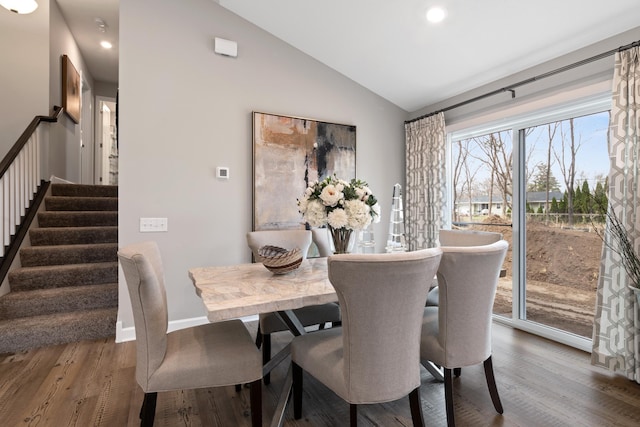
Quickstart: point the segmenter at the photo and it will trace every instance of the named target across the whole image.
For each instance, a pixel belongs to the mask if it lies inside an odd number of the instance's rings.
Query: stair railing
[[[0,227],[0,257],[2,261],[0,268],[0,281],[3,280],[28,227],[46,190],[45,181],[43,174],[43,149],[42,145],[43,131],[39,124],[57,122],[63,108],[55,105],[50,116],[35,116],[19,138],[0,163]]]

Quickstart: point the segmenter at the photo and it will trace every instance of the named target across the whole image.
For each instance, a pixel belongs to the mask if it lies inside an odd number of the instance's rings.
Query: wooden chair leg
[[[151,393],[145,393],[143,403],[141,409],[140,415],[141,423],[141,427],[152,427],[154,423],[155,411],[156,410],[157,392]]]
[[[490,355],[489,358],[484,361],[484,367],[486,379],[492,401],[497,412],[501,414],[503,413],[503,409],[498,392],[493,369],[492,362],[492,358]]]
[[[350,426],[353,427],[357,427],[357,405],[355,404],[350,404]]]
[[[262,356],[263,366],[269,362],[271,358],[271,334],[264,334],[262,337]],[[263,380],[265,385],[270,385],[270,373],[264,374]]]
[[[250,383],[250,399],[251,411],[252,427],[262,427],[262,391],[261,380],[259,379]]]
[[[256,339],[255,343],[258,348],[260,348],[262,344],[262,335],[260,325],[258,324],[257,334],[256,335]]]
[[[301,367],[295,363],[292,362],[292,381],[293,393],[294,415],[294,419],[300,419],[302,416],[302,399],[303,377],[303,371]]]
[[[414,427],[424,427],[425,425],[421,405],[420,390],[419,386],[409,394],[410,405],[413,424]]]
[[[444,367],[444,377],[445,399],[446,409],[447,423],[448,427],[455,427],[454,411],[453,402],[453,383],[452,370]]]

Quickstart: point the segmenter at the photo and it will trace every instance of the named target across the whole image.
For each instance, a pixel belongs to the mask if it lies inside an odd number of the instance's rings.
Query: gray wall
[[[33,14],[23,15],[12,13],[3,8],[0,9],[0,52],[2,52],[2,66],[0,72],[0,159],[4,156],[36,115],[49,115],[54,105],[62,105],[61,86],[61,55],[67,54],[78,71],[91,87],[94,83],[92,76],[88,72],[76,43],[60,11],[56,1],[39,1],[39,6]],[[79,182],[80,160],[80,126],[73,121],[64,113],[58,122],[48,126],[50,133],[44,137],[44,153],[49,158],[44,178],[54,175],[75,182]]]
[[[67,55],[80,75],[82,80],[86,81],[90,87],[94,85],[93,78],[89,73],[78,47],[66,23],[56,2],[51,0],[50,9],[50,50],[49,75],[50,79],[49,96],[50,105],[62,105],[62,54]],[[80,145],[81,133],[80,124],[75,124],[65,112],[60,118],[57,124],[52,126],[49,141],[49,174],[74,182],[80,183]]]
[[[573,91],[579,94],[582,87],[590,86],[598,90],[610,91],[610,82],[613,76],[614,56],[608,56],[597,61],[516,88],[516,98],[511,98],[510,92],[505,92],[468,105],[445,112],[445,120],[448,127],[480,115],[487,115],[526,104],[538,103],[553,96]],[[411,119],[433,112],[502,88],[506,88],[510,85],[592,57],[627,44],[640,40],[640,27],[633,29],[583,48],[561,57],[544,63],[495,82],[483,86],[454,97],[423,108],[410,114]]]
[[[383,210],[381,223],[374,228],[379,251],[383,251],[387,236],[393,184],[404,181],[404,122],[408,113],[209,0],[190,0],[186,2],[141,0],[120,3],[119,139],[120,144],[119,183],[119,245],[150,239],[158,242],[164,259],[170,321],[204,316],[203,304],[195,294],[186,272],[193,267],[251,262],[245,236],[252,223],[252,141],[251,112],[256,111],[299,116],[357,126],[357,175],[368,182],[380,201]],[[168,217],[167,233],[142,233],[138,231],[140,217]],[[213,53],[214,36],[238,42],[238,58],[222,57]],[[119,318],[124,329],[133,325],[129,298],[121,275]],[[215,179],[215,166],[230,167],[230,180],[223,181]]]
[[[47,2],[41,2],[38,9],[30,15],[18,15],[0,7],[0,50],[1,54],[0,81],[0,159],[12,147],[27,126],[36,115],[48,115],[50,111],[48,91],[49,87],[49,7]]]

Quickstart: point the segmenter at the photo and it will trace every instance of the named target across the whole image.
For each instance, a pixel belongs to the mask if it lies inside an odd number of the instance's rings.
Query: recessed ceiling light
[[[439,7],[436,6],[431,8],[427,11],[426,16],[427,20],[432,23],[438,23],[444,20],[446,16],[446,12],[443,8]]]
[[[37,9],[38,5],[35,0],[0,0],[0,5],[13,12],[20,14],[27,14],[31,13]]]
[[[105,41],[101,41],[100,44],[103,48],[107,49],[111,49],[113,47],[111,42]]]
[[[104,33],[107,31],[107,27],[108,27],[105,21],[101,18],[95,18],[95,20],[94,20],[98,28],[98,31]]]

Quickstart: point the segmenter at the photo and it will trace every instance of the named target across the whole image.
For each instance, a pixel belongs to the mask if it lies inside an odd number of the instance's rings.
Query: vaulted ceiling
[[[378,0],[334,0],[312,1],[288,0],[216,0],[220,5],[244,18],[402,108],[411,112],[515,73],[636,27],[640,24],[640,0],[546,0],[524,1],[502,0],[419,0],[384,1]],[[57,0],[95,80],[117,81],[118,0]],[[437,24],[429,24],[425,17],[426,10],[437,4],[447,9],[447,19]],[[114,38],[114,49],[104,52],[97,43],[104,34]],[[107,23],[107,33],[99,33],[95,20],[98,16]]]

